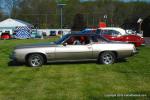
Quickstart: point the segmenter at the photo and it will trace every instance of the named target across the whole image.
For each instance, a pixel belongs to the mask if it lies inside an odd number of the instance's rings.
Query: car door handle
[[[87,48],[89,49],[93,48],[89,46]]]

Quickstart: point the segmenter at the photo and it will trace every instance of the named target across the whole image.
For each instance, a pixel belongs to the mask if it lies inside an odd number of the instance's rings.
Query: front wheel
[[[100,54],[98,61],[99,63],[106,64],[113,64],[115,62],[116,58],[114,53],[112,52],[102,52],[104,53]]]
[[[43,65],[44,63],[44,59],[42,55],[38,54],[33,54],[29,55],[29,56],[27,60],[27,64],[32,67],[38,67]]]

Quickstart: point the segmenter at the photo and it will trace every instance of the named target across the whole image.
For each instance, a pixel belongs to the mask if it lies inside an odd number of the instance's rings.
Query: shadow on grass
[[[73,61],[75,62],[49,62],[43,65],[70,65],[83,64],[95,64],[95,63],[99,64],[95,61],[81,61],[77,62]],[[21,66],[25,67],[23,66],[29,67],[31,67],[26,65],[26,64],[16,62],[10,61],[9,63],[8,61],[8,66],[11,67],[23,67]]]
[[[84,64],[94,64],[103,65],[99,63],[95,60],[91,60],[93,61],[70,61],[66,62],[68,61],[64,62],[49,62],[43,65],[76,65],[79,64],[77,65]],[[12,61],[10,61],[9,63],[8,61],[8,66],[11,67],[21,67],[25,65],[26,67],[30,67],[25,64]],[[120,59],[115,62],[116,63],[123,63],[128,61],[125,59]]]
[[[24,65],[24,64],[11,61],[9,61],[8,64],[9,67],[20,67]]]
[[[67,65],[65,64],[70,65],[83,64],[93,64],[104,65],[97,62],[99,61],[94,60],[91,60],[87,61],[76,61],[62,62],[50,62],[45,65]],[[122,63],[127,62],[127,59],[119,59],[114,63]]]
[[[96,64],[94,63],[99,64],[95,61],[71,61],[67,62],[49,62],[46,64],[44,65],[67,65],[65,64],[70,65],[83,64]]]
[[[117,59],[116,63],[121,63],[128,62],[127,59],[123,58],[121,59]]]

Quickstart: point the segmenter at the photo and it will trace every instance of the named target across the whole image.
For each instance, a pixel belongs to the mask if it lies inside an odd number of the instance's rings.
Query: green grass
[[[0,40],[0,100],[95,100],[112,99],[116,100],[123,99],[137,100],[150,99],[150,46],[140,47],[140,53],[126,60],[128,61],[124,61],[111,65],[101,65],[94,62],[71,63],[67,64],[68,63],[53,63],[45,65],[40,68],[34,68],[28,67],[24,65],[20,66],[8,66],[9,59],[9,55],[14,47],[21,44],[38,43],[45,42],[54,41],[55,37],[50,39],[40,40]],[[120,96],[116,97],[106,97],[106,95],[112,95],[119,94],[132,95],[143,94],[147,96],[141,97],[124,97]]]

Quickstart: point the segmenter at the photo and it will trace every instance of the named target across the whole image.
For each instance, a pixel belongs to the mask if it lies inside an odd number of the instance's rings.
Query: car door
[[[73,37],[72,36],[65,42],[67,43],[68,41],[68,44],[66,45],[60,45],[57,47],[56,48],[56,57],[55,55],[57,61],[58,60],[77,60],[88,59],[92,58],[92,47],[90,43],[87,43],[83,45],[84,44],[74,44],[72,43],[76,40],[70,41]]]

